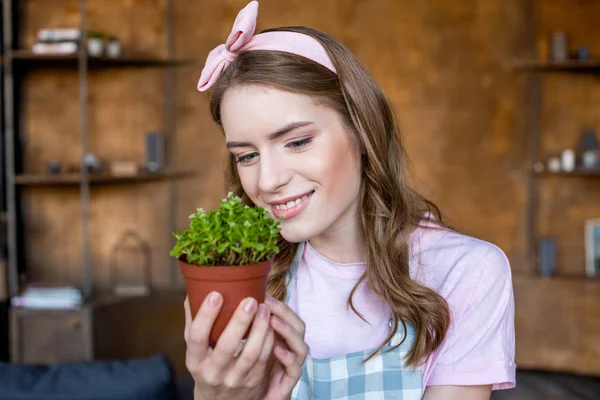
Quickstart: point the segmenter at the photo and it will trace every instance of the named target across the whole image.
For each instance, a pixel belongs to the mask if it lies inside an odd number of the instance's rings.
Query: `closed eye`
[[[307,145],[312,142],[313,138],[307,138],[299,140],[293,141],[287,144],[286,147],[288,147],[292,149],[293,150],[299,150],[303,148]]]

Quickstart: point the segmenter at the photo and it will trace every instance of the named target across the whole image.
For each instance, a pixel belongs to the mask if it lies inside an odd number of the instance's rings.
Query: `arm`
[[[431,386],[426,389],[423,400],[489,400],[491,395],[492,385],[483,385],[481,386]]]

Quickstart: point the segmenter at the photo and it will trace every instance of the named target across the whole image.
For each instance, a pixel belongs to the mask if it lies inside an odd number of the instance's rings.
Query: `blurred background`
[[[195,89],[207,52],[227,39],[237,12],[247,4],[246,0],[2,0],[2,121],[0,243],[0,359],[26,379],[30,366],[53,366],[77,362],[137,360],[167,391],[178,382],[181,396],[189,395],[190,381],[185,377],[182,304],[185,294],[177,266],[168,254],[173,243],[171,232],[186,226],[189,214],[198,208],[213,209],[226,193],[223,183],[225,152],[222,135],[210,119],[206,96]],[[500,245],[511,261],[516,303],[517,389],[495,393],[493,399],[600,399],[600,150],[598,143],[600,124],[600,0],[261,0],[257,30],[286,25],[307,25],[330,33],[351,49],[383,88],[398,112],[413,171],[413,186],[440,206],[450,222],[463,232]],[[134,391],[135,380],[125,383]]]

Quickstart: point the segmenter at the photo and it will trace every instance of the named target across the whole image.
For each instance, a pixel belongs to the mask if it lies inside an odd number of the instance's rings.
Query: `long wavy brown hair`
[[[383,349],[395,334],[401,323],[406,333],[406,322],[415,328],[416,338],[406,358],[406,365],[416,367],[441,345],[450,323],[449,309],[444,297],[411,279],[409,272],[409,236],[429,214],[438,225],[444,227],[438,207],[414,191],[407,183],[407,159],[394,111],[382,90],[350,51],[331,36],[314,29],[303,27],[283,27],[268,31],[291,31],[309,35],[321,42],[335,66],[337,74],[317,63],[297,55],[274,51],[243,51],[224,72],[212,90],[210,100],[211,113],[215,122],[221,126],[220,104],[227,89],[239,85],[264,85],[312,97],[341,114],[349,131],[355,134],[362,151],[362,177],[360,203],[362,229],[366,238],[367,267],[365,273],[355,286],[348,299],[349,306],[360,316],[352,302],[352,297],[360,283],[366,279],[371,289],[390,306],[393,316],[393,325],[388,337],[367,359]],[[280,253],[276,256],[268,283],[268,293],[282,301],[286,295],[286,276],[298,245],[279,237]],[[227,170],[227,187],[252,207],[252,202],[244,192],[238,174],[235,159],[231,154]]]

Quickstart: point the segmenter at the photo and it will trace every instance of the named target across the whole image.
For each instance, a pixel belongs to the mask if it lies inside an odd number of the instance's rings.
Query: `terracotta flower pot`
[[[271,268],[271,260],[249,265],[239,266],[201,266],[189,264],[182,259],[178,260],[181,272],[185,280],[186,290],[188,295],[192,317],[194,318],[207,295],[214,290],[223,295],[223,306],[210,334],[211,345],[214,346],[240,303],[244,298],[253,297],[260,305],[265,299],[267,278]],[[249,333],[249,329],[244,336],[246,339]]]

